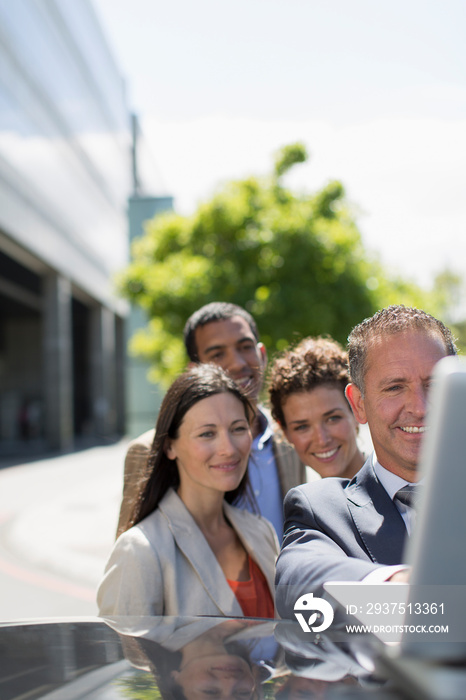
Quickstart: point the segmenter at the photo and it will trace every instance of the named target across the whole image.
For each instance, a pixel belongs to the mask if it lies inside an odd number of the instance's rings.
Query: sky
[[[462,275],[466,272],[466,41],[466,2],[460,0],[237,0],[233,3],[220,0],[91,0],[125,81],[129,108],[138,114],[157,174],[153,194],[172,194],[177,212],[188,215],[226,181],[251,175],[264,175],[271,170],[274,154],[284,144],[303,141],[311,157],[289,174],[287,184],[299,191],[312,193],[334,178],[343,183],[367,249],[378,254],[388,269],[429,288],[438,272],[448,268]]]

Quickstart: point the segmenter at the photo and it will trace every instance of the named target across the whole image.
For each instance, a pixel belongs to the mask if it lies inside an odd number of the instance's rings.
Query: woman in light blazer
[[[197,365],[180,376],[169,389],[162,403],[149,460],[148,478],[143,485],[130,522],[132,526],[117,539],[98,591],[99,614],[103,616],[124,615],[209,615],[274,617],[273,594],[274,565],[278,552],[278,543],[273,526],[264,518],[236,508],[234,504],[247,490],[247,464],[252,440],[250,425],[254,413],[249,401],[236,384],[222,369],[212,365]]]

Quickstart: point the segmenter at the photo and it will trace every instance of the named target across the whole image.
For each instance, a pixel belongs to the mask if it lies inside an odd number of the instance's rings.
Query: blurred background
[[[214,285],[197,292],[168,285],[163,275],[183,277],[186,267],[175,267],[171,253],[205,257],[210,265],[198,269],[205,279],[223,274],[232,281],[231,290],[224,282],[225,299],[244,304],[254,312],[273,353],[293,337],[288,327],[271,330],[276,298],[284,299],[285,283],[247,277],[240,258],[228,272],[213,243],[199,252],[187,234],[228,183],[253,178],[262,193],[270,184],[277,152],[287,144],[299,143],[307,154],[281,176],[280,187],[299,203],[312,200],[317,223],[326,217],[351,228],[353,264],[361,259],[367,267],[357,270],[368,299],[353,303],[355,321],[385,301],[423,304],[461,331],[466,314],[463,284],[465,263],[466,53],[463,37],[466,7],[462,0],[374,3],[369,0],[289,0],[239,0],[234,4],[213,0],[157,2],[147,0],[0,0],[0,456],[65,450],[90,441],[110,442],[125,434],[133,436],[152,426],[161,391],[146,378],[164,379],[184,362],[175,341],[191,306],[220,294]],[[161,212],[174,212],[170,231],[185,231],[183,242],[160,225],[151,232],[166,248],[141,253],[155,280],[151,300],[146,279],[129,267],[132,240],[148,234],[146,222]],[[296,332],[329,332],[345,338],[354,317],[337,315],[343,298],[329,292],[314,324],[296,319]],[[342,188],[332,193],[333,211],[316,213],[315,197],[336,180]],[[315,224],[309,235],[338,239],[335,228]],[[244,218],[227,240],[235,242],[247,229]],[[336,272],[323,288],[336,290],[342,273]],[[306,289],[306,275],[291,268],[301,287]],[[345,248],[336,247],[333,259],[345,262]],[[139,329],[143,334],[128,353],[128,342]],[[290,254],[273,263],[287,270]],[[171,350],[162,356],[153,337]],[[290,307],[298,300],[286,294]]]
[[[0,620],[53,615],[96,614],[95,590],[115,536],[125,452],[129,438],[153,427],[164,387],[186,362],[181,335],[188,314],[212,299],[241,303],[254,314],[270,356],[305,335],[330,333],[343,343],[352,326],[386,303],[420,305],[453,326],[462,348],[466,345],[465,265],[466,55],[464,36],[466,6],[463,0],[393,0],[388,4],[363,0],[238,0],[233,4],[220,0],[0,0]]]

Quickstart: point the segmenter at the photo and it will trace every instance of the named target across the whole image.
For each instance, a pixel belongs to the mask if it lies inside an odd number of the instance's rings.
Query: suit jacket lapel
[[[201,531],[177,494],[171,489],[159,505],[160,510],[164,513],[167,518],[169,526],[178,547],[196,572],[205,590],[224,615],[231,614],[230,610],[235,609],[234,615],[242,615],[242,610],[233,592],[228,584],[221,568],[216,558]]]
[[[398,510],[383,487],[378,481],[372,466],[371,458],[369,458],[361,469],[346,488],[349,509],[355,525],[372,561],[386,565],[399,564],[402,560],[403,546],[406,535],[406,528],[403,520]]]

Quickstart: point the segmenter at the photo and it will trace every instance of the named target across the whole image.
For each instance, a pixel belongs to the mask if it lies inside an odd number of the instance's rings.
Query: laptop
[[[380,667],[403,686],[404,691],[413,697],[455,699],[466,698],[466,362],[456,357],[446,357],[436,365],[427,421],[429,428],[423,442],[420,463],[420,478],[425,483],[418,508],[416,527],[407,542],[404,560],[412,569],[409,584],[383,584],[393,611],[390,621],[393,627],[399,627],[402,632],[395,638],[378,634],[378,643],[382,642],[382,650],[379,655]],[[324,586],[333,601],[347,612],[354,611],[354,621],[367,626],[367,606],[351,605],[355,595],[360,601],[377,587],[361,583],[332,582]],[[379,600],[384,600],[384,592],[380,589]]]

